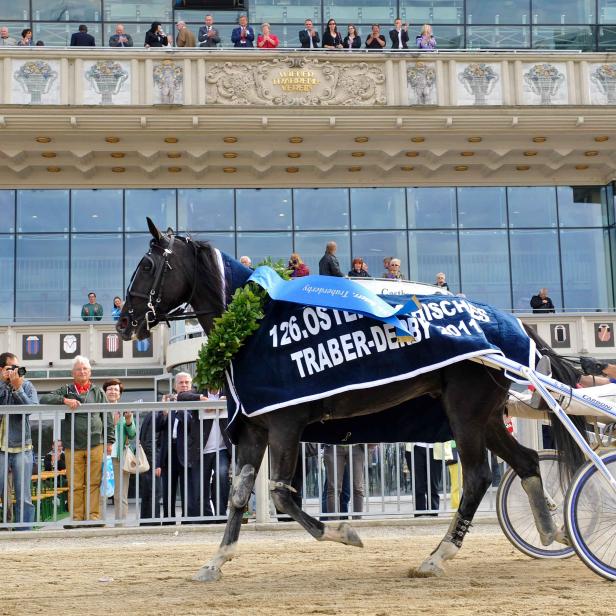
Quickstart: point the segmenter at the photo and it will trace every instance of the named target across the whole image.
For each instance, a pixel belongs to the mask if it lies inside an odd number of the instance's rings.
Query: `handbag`
[[[128,444],[124,450],[124,457],[122,466],[122,470],[130,474],[139,474],[150,470],[150,466],[145,453],[141,444],[137,445],[136,455],[132,450]]]

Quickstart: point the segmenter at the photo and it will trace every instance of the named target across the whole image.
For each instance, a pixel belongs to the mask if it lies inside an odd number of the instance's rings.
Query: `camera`
[[[10,370],[17,370],[17,373],[19,377],[23,377],[27,372],[26,368],[22,366],[9,366],[5,369]]]

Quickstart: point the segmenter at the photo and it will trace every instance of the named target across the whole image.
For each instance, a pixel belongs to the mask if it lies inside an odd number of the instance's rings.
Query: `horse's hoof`
[[[445,570],[433,562],[429,561],[425,561],[416,569],[411,569],[409,572],[409,577],[440,577],[445,574]]]
[[[342,536],[341,543],[348,545],[355,547],[364,548],[363,543],[354,528],[347,523],[343,523],[339,525],[338,530]]]
[[[202,568],[191,578],[195,581],[202,582],[209,582],[218,581],[221,577],[221,570],[217,568],[213,567],[206,567],[208,566]]]

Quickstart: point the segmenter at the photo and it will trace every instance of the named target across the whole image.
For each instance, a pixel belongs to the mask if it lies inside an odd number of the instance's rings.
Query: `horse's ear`
[[[166,234],[169,236],[174,235],[174,229],[173,231],[172,227],[168,227]]]
[[[151,234],[154,238],[155,240],[159,241],[162,239],[162,235],[152,220],[148,217],[147,217],[146,221],[147,219],[148,228]]]

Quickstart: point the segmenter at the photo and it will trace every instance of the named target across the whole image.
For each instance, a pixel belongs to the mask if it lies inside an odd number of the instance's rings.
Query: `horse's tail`
[[[554,414],[550,413],[549,416],[555,448],[558,454],[559,470],[561,484],[566,491],[574,473],[586,462],[583,452],[560,421]],[[524,325],[525,330],[531,339],[535,342],[538,353],[549,357],[552,369],[552,378],[572,387],[575,388],[582,374],[571,362],[558,355],[531,327]],[[588,440],[586,429],[587,419],[583,416],[569,416],[575,427],[584,439]]]

